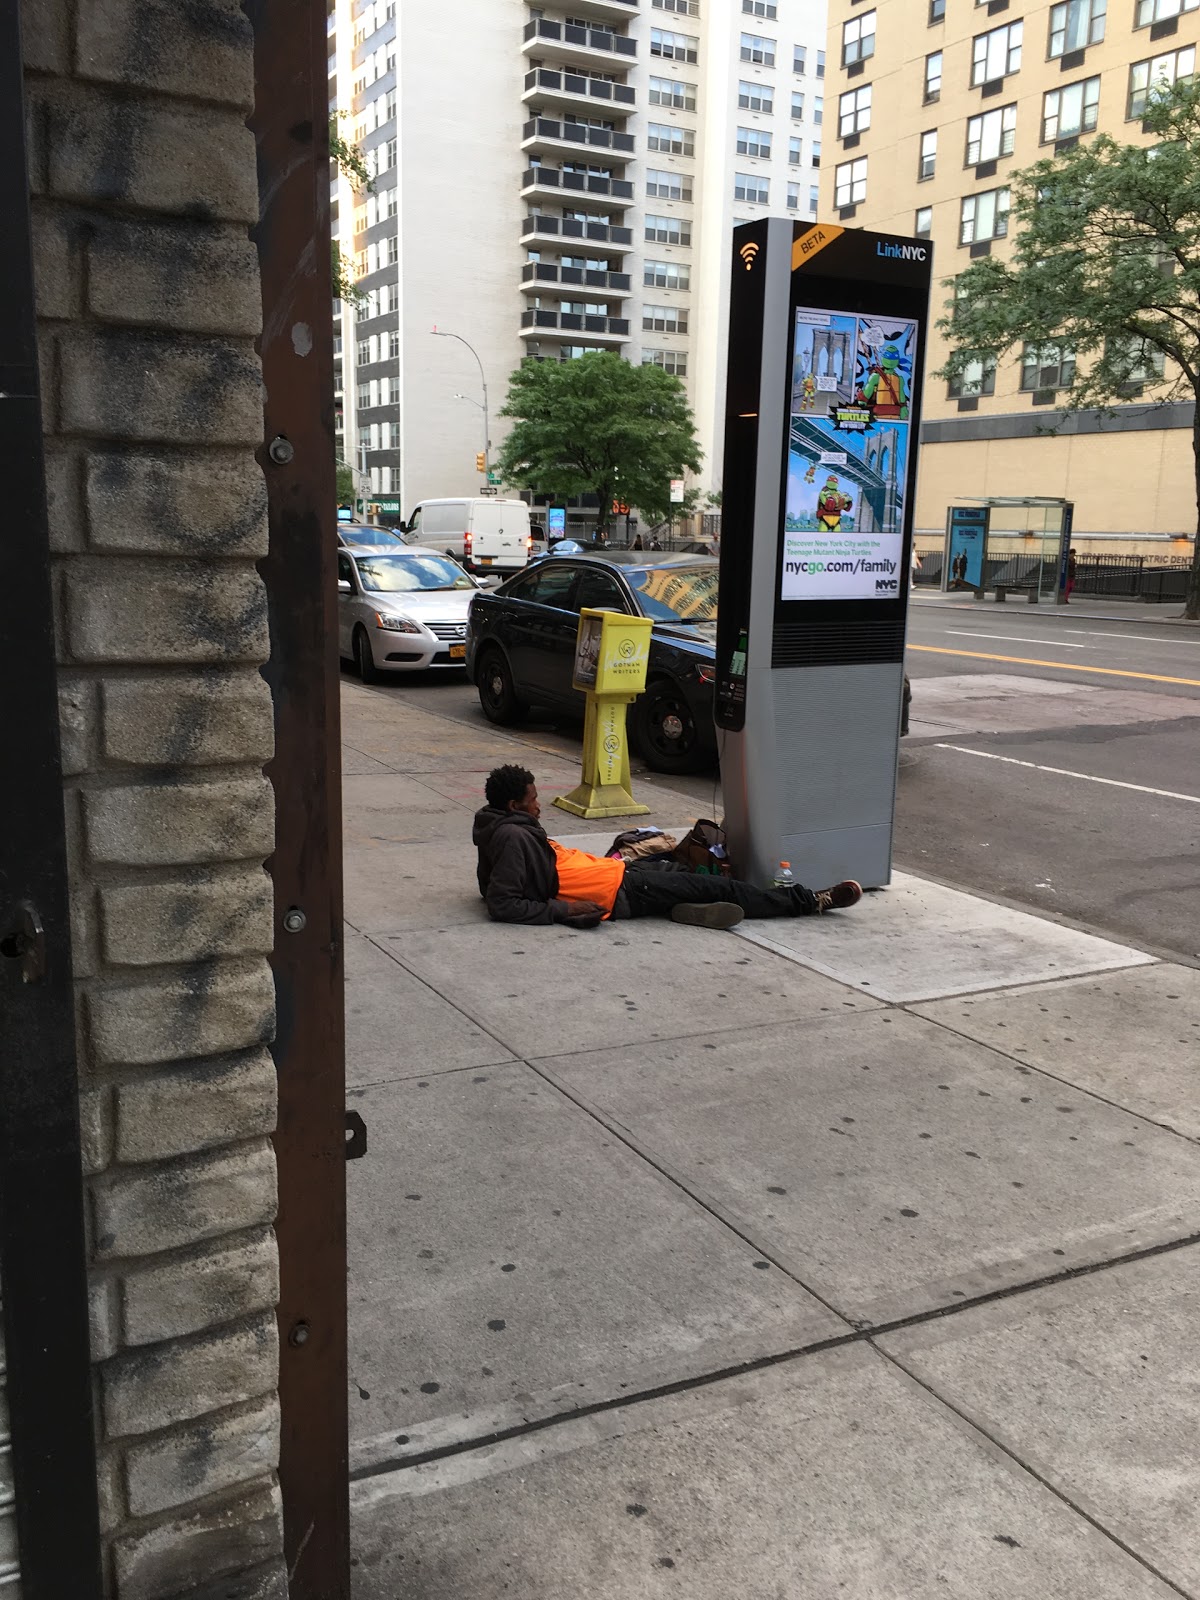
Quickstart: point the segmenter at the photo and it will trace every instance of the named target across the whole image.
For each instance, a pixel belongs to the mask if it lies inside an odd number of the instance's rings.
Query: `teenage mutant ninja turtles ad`
[[[900,593],[914,362],[918,343],[915,321],[800,308],[796,313],[793,351],[789,449],[781,586],[782,600],[893,598]]]

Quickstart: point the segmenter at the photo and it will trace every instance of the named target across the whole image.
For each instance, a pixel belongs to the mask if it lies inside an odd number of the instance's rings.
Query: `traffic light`
[[[476,472],[482,474],[486,471],[486,458],[485,453],[481,451],[476,454]]]

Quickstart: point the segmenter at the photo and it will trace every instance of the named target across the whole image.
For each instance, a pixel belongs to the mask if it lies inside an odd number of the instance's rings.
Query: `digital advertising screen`
[[[918,323],[910,317],[798,306],[792,309],[791,377],[779,599],[784,602],[895,600],[901,594],[906,500],[910,475],[910,416],[918,354]]]

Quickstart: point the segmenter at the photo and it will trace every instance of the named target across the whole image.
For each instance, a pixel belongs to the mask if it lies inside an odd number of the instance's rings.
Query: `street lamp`
[[[474,357],[479,368],[483,398],[481,409],[483,413],[485,477],[490,477],[490,432],[488,410],[487,387],[482,361],[473,346],[462,336],[455,333],[439,330],[436,326],[430,331],[434,336],[452,338],[465,345]],[[468,398],[462,395],[455,398]]]

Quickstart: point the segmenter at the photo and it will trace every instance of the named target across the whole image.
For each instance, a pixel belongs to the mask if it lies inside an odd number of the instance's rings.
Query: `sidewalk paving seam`
[[[1200,1245],[1200,1232],[1182,1238],[1152,1245],[1100,1261],[1079,1265],[1020,1284],[1010,1285],[946,1306],[862,1328],[850,1327],[846,1333],[634,1392],[627,1392],[544,1417],[537,1418],[404,1456],[393,1456],[350,1469],[348,1476],[351,1484],[397,1473],[529,1435],[595,1415],[707,1388],[728,1380],[862,1343],[912,1378],[899,1360],[880,1348],[874,1342],[901,1331],[957,1316],[962,1312],[1138,1262]],[[997,1448],[1030,1472],[1013,1452],[978,1428]],[[930,1394],[952,1412],[957,1409],[931,1389]],[[968,1426],[977,1427],[968,1415],[957,1413]],[[1172,1583],[1174,1591],[1192,1600],[1188,1593]],[[1045,1484],[1075,1510],[1067,1497]],[[1106,1533],[1086,1512],[1079,1512]]]
[[[933,1402],[942,1407],[970,1430],[977,1433],[1043,1488],[1183,1600],[1195,1600],[1192,1592],[1183,1588],[1101,1521],[1098,1514],[1090,1511],[1056,1483],[1041,1469],[1022,1458],[1013,1447],[1007,1444],[981,1419],[949,1399],[907,1366],[900,1357],[878,1347],[871,1337],[866,1342],[881,1356]]]

